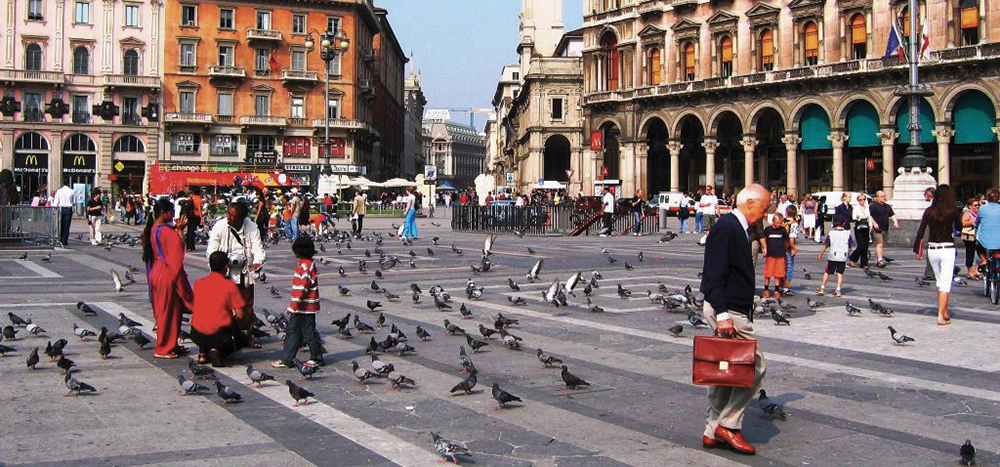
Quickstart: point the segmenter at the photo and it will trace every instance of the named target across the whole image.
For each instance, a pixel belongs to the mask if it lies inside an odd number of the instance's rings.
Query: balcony
[[[358,120],[339,118],[332,118],[329,120],[331,129],[360,130],[370,130],[370,126],[366,123]],[[326,118],[313,118],[313,127],[318,128],[325,128],[326,122]]]
[[[72,122],[76,124],[90,124],[91,122],[92,116],[90,112],[82,111],[73,111],[72,114]]]
[[[142,126],[142,120],[141,116],[135,113],[130,113],[128,114],[123,114],[120,118],[120,124],[124,125],[133,126]]]
[[[306,118],[298,117],[291,117],[287,119],[287,123],[289,126],[300,127],[304,127],[308,126],[308,122]]]
[[[231,124],[235,122],[235,119],[233,115],[214,115],[214,122],[220,124]]]
[[[108,86],[142,88],[161,88],[161,81],[159,77],[155,76],[128,75],[124,74],[105,74],[102,79],[103,85]]]
[[[280,42],[282,39],[282,34],[280,30],[268,29],[264,29],[248,28],[246,37],[248,41],[265,41]]]
[[[372,81],[368,79],[362,79],[358,81],[358,86],[360,94],[370,98],[374,98],[375,92]]]
[[[639,14],[644,15],[652,13],[662,13],[664,10],[666,2],[662,0],[645,0],[640,3],[638,9]]]
[[[213,122],[212,115],[199,113],[179,112],[168,112],[164,114],[164,121],[168,123],[192,123],[209,124]]]
[[[28,109],[22,112],[22,117],[25,122],[45,122],[45,113],[40,109],[34,108],[36,109]]]
[[[6,81],[17,82],[45,83],[52,84],[61,84],[65,82],[64,74],[62,72],[50,71],[42,71],[11,69],[0,69],[0,80]]]
[[[931,52],[931,59],[936,60],[960,60],[974,58],[978,58],[980,46],[964,46],[966,47],[961,47],[939,50]]]
[[[375,53],[373,49],[367,48],[362,52],[362,57],[365,62],[373,62],[375,59]]]
[[[244,67],[227,66],[219,65],[211,65],[209,68],[209,76],[213,78],[234,78],[241,79],[246,77],[246,71]]]
[[[287,121],[285,117],[278,117],[266,115],[245,115],[240,117],[240,122],[242,125],[265,126],[287,126]]]
[[[317,71],[291,70],[285,69],[287,70],[282,70],[281,75],[282,79],[287,82],[317,82],[319,79],[319,75]]]

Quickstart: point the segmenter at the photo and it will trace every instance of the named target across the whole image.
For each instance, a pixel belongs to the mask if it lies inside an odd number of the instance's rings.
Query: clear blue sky
[[[517,62],[518,26],[521,0],[375,0],[375,5],[388,9],[390,23],[406,54],[413,53],[416,67],[421,73],[423,90],[428,102],[427,108],[492,108],[491,102],[503,65]],[[582,24],[582,0],[564,0],[563,5],[564,25],[566,32],[577,28]],[[452,112],[453,119],[468,124],[468,114]],[[479,115],[476,126],[481,130],[487,117]]]

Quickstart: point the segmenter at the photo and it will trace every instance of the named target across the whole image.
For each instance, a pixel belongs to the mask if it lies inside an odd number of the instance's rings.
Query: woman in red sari
[[[184,266],[185,251],[184,242],[178,231],[183,228],[186,220],[183,216],[176,226],[173,221],[174,206],[168,198],[159,198],[154,205],[154,213],[143,234],[143,258],[146,265],[150,297],[157,333],[154,357],[171,359],[187,353],[187,349],[178,344],[182,313],[190,313],[193,296]]]

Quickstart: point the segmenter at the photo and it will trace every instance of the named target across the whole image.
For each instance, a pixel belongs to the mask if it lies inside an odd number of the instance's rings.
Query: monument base
[[[920,220],[930,203],[925,200],[924,193],[927,188],[936,187],[937,183],[933,176],[931,168],[914,168],[909,169],[899,168],[898,175],[894,182],[894,193],[893,198],[890,202],[899,220]]]

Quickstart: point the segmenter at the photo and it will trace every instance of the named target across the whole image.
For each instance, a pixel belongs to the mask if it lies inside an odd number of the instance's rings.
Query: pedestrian
[[[785,253],[786,273],[781,293],[786,296],[794,295],[791,290],[795,267],[795,259],[797,252],[797,247],[796,243],[800,232],[797,207],[793,204],[788,204],[784,212],[785,216],[784,227],[788,233],[790,246]]]
[[[721,218],[706,240],[702,282],[699,290],[704,294],[703,315],[719,337],[728,338],[755,339],[753,324],[753,304],[755,292],[755,275],[751,259],[750,242],[747,232],[749,227],[763,219],[768,205],[768,193],[762,186],[754,184],[744,188],[737,197],[737,208]],[[703,447],[707,449],[728,446],[743,454],[755,454],[755,447],[746,441],[741,431],[746,407],[754,399],[763,383],[766,372],[766,366],[761,347],[758,342],[754,367],[754,388],[710,386],[707,391],[709,406],[703,438]]]
[[[841,204],[837,205],[834,212],[833,219],[835,221],[839,218],[844,221],[845,230],[850,230],[851,222],[853,219],[853,207],[850,202],[850,193],[846,192],[843,192],[841,198]]]
[[[90,200],[88,200],[86,204],[87,218],[89,229],[91,245],[96,246],[102,243],[102,221],[104,213],[104,206],[100,200],[101,193],[99,189],[95,189]]]
[[[402,235],[403,238],[412,240],[418,238],[418,233],[415,219],[416,217],[416,199],[413,193],[413,188],[409,187],[406,190],[406,195],[404,199],[405,205],[404,229]]]
[[[615,197],[613,193],[613,187],[606,187],[603,189],[602,204],[602,230],[600,234],[601,237],[606,237],[612,235],[612,223],[615,207]]]
[[[764,229],[766,245],[764,281],[764,286],[762,297],[772,297],[769,287],[773,278],[775,285],[774,297],[781,297],[780,289],[786,275],[785,253],[790,250],[795,251],[790,242],[788,233],[784,226],[784,215],[775,212],[772,216],[772,223]]]
[[[281,211],[282,225],[286,238],[294,239],[293,232],[293,217],[292,206],[290,197],[287,194],[282,196],[282,207]]]
[[[254,311],[255,298],[254,293],[255,282],[266,260],[266,256],[257,226],[249,217],[249,207],[245,201],[241,200],[232,203],[227,210],[225,222],[219,221],[215,223],[209,234],[206,256],[210,258],[213,252],[221,251],[227,254],[230,264],[230,276],[240,291],[246,307],[245,320],[239,323],[242,328],[249,332],[256,318]],[[250,344],[255,348],[260,348],[260,344],[255,341]]]
[[[289,224],[290,226],[288,236],[291,240],[297,238],[299,233],[299,225],[298,218],[302,204],[302,200],[298,195],[298,191],[295,187],[290,190],[291,196],[288,203],[289,213]]]
[[[678,212],[679,228],[679,233],[688,233],[688,220],[690,217],[690,208],[692,204],[692,200],[687,193],[681,193]]]
[[[762,218],[750,226],[748,231],[748,235],[751,241],[752,261],[755,271],[758,264],[758,260],[761,255],[766,256],[766,238],[764,234],[764,219]]]
[[[985,250],[976,242],[976,231],[975,227],[977,222],[981,202],[974,198],[969,198],[967,202],[967,208],[963,214],[961,235],[965,248],[966,258],[967,278],[977,280],[983,279],[977,268],[972,268],[976,263],[976,257],[985,258],[986,254]]]
[[[696,204],[695,217],[695,228],[694,233],[699,234],[703,233],[704,229],[704,214],[703,209],[700,204],[701,199],[704,195],[703,191],[700,189],[694,194],[694,198],[699,202]]]
[[[926,252],[935,275],[938,291],[938,325],[948,325],[951,321],[950,313],[948,307],[956,257],[953,232],[961,229],[962,224],[961,213],[956,204],[955,194],[950,185],[943,184],[937,187],[930,207],[925,210],[914,242],[913,249],[919,261]],[[926,247],[923,241],[925,231],[929,233]]]
[[[793,205],[795,203],[790,199],[788,194],[781,194],[778,201],[775,212],[783,215],[784,217],[786,211],[788,207]]]
[[[265,187],[257,190],[256,211],[254,221],[258,228],[258,231],[262,238],[267,238],[269,229],[270,217],[270,196],[269,189]]]
[[[301,203],[296,214],[297,220],[298,232],[295,233],[295,238],[303,231],[307,233],[310,231],[310,215],[311,207],[310,196],[303,196]]]
[[[826,233],[825,221],[828,214],[828,207],[826,194],[817,200],[817,227],[814,239],[817,243],[821,242]]]
[[[807,194],[801,206],[802,208],[802,229],[805,235],[805,237],[811,239],[815,237],[817,205],[811,194]]]
[[[237,323],[245,321],[245,303],[240,292],[233,281],[229,279],[229,259],[225,252],[217,251],[209,256],[210,274],[196,281],[193,286],[194,304],[191,319],[191,339],[199,348],[198,363],[203,364],[211,362],[215,367],[228,366],[223,362],[247,344],[249,339]]]
[[[633,236],[641,236],[642,220],[642,216],[646,203],[643,190],[640,188],[636,190],[635,197],[630,202],[630,209],[633,223],[632,230]]]
[[[710,185],[705,187],[705,194],[701,197],[699,205],[703,213],[703,232],[708,234],[715,222],[717,214],[718,200],[714,193],[714,187]]]
[[[146,265],[151,305],[157,330],[154,352],[154,358],[173,359],[187,353],[187,349],[178,344],[182,315],[193,308],[193,295],[184,266],[184,244],[178,229],[183,229],[187,218],[181,217],[174,224],[174,205],[167,196],[156,200],[154,207],[154,217],[149,220],[142,236],[143,258]]]
[[[871,230],[872,242],[875,246],[876,262],[876,266],[884,268],[887,264],[884,254],[884,250],[889,234],[890,227],[898,229],[899,223],[892,206],[887,203],[887,194],[882,190],[878,190],[875,194],[874,201],[869,208],[871,224]]]
[[[304,339],[310,353],[310,364],[324,365],[323,355],[316,328],[316,315],[320,310],[318,282],[318,274],[313,260],[316,250],[312,238],[307,235],[301,235],[293,241],[292,250],[298,262],[293,273],[292,289],[290,303],[286,311],[289,316],[284,344],[280,359],[272,362],[272,366],[278,368],[287,368],[294,367],[294,361]]]
[[[360,238],[363,227],[364,218],[366,214],[366,206],[365,199],[360,189],[361,188],[356,188],[352,208],[353,233],[358,238]]]
[[[852,214],[852,218],[855,224],[855,240],[857,244],[857,248],[853,251],[849,259],[849,265],[853,268],[861,267],[863,269],[868,267],[868,263],[870,236],[871,217],[869,208],[867,204],[866,195],[862,193],[857,196],[858,205],[853,207]]]
[[[839,298],[842,294],[842,289],[846,265],[850,252],[853,247],[854,243],[849,231],[844,228],[844,223],[842,219],[838,219],[834,221],[834,227],[826,237],[824,241],[816,261],[822,261],[824,253],[828,252],[828,260],[820,287],[815,291],[817,295],[821,296],[825,294],[826,286],[831,275],[836,274],[837,278],[837,284],[833,295]]]
[[[54,202],[51,206],[60,208],[60,242],[63,247],[67,247],[70,234],[70,228],[73,214],[74,198],[75,198],[74,191],[68,184],[64,182],[63,186],[56,191],[53,196]]]
[[[931,282],[935,281],[935,273],[931,265],[929,254],[925,258],[925,267],[924,276],[923,280]],[[925,201],[931,203],[935,195],[936,189],[935,187],[929,187],[924,190],[924,195]]]
[[[324,198],[322,202],[323,208],[322,212],[332,215],[334,211],[333,208],[334,204],[333,200],[328,193],[324,194]]]
[[[186,251],[190,252],[195,251],[195,236],[196,226],[191,224],[196,220],[196,216],[194,207],[195,203],[193,199],[190,198],[181,204],[182,214],[184,216],[188,219],[188,223],[184,232],[184,236],[186,248]]]
[[[976,238],[977,242],[985,251],[990,252],[991,250],[1000,249],[1000,191],[992,188],[986,191],[985,202],[980,206],[976,223]],[[990,276],[994,275],[991,271]]]

